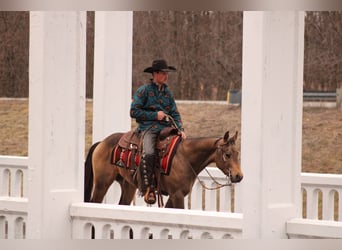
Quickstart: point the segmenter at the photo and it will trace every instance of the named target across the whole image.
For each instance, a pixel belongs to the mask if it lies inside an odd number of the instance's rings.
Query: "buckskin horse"
[[[235,146],[238,134],[237,131],[234,136],[229,137],[229,130],[220,138],[214,137],[202,138],[188,138],[179,142],[178,147],[171,164],[171,169],[168,175],[160,175],[158,183],[159,187],[159,195],[163,194],[169,196],[167,201],[165,207],[170,208],[184,208],[184,197],[190,192],[198,174],[207,166],[212,163],[216,163],[216,165],[227,177],[231,183],[237,183],[241,181],[243,177],[239,162],[239,154]],[[113,150],[124,133],[114,133],[103,140],[92,145],[88,153],[85,163],[84,202],[92,202],[101,203],[109,187],[115,180],[119,182],[121,189],[120,205],[130,205],[136,193],[137,183],[133,177],[133,171],[129,169],[117,166],[111,163],[111,159]]]

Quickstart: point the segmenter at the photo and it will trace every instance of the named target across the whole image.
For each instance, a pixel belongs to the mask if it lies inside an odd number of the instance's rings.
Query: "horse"
[[[190,192],[198,174],[209,164],[214,163],[227,177],[231,183],[238,183],[243,179],[243,175],[239,161],[239,153],[235,145],[237,139],[238,131],[231,138],[228,131],[226,131],[223,137],[212,137],[190,138],[185,139],[180,142],[172,162],[169,175],[160,175],[158,184],[160,193],[157,195],[168,195],[169,197],[165,205],[166,208],[184,208],[184,197]],[[121,196],[119,201],[119,205],[130,205],[136,193],[138,183],[133,176],[132,171],[112,164],[110,160],[112,151],[124,133],[115,133],[110,135],[103,140],[92,145],[87,155],[85,163],[84,201],[89,202],[102,203],[104,197],[111,184],[115,181],[119,182],[121,189]]]

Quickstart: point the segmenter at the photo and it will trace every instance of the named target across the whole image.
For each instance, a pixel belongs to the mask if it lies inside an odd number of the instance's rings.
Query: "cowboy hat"
[[[168,72],[172,72],[176,71],[176,68],[172,66],[168,66],[166,61],[162,59],[158,60],[154,60],[152,63],[152,66],[145,69],[143,72],[151,73],[159,71]]]

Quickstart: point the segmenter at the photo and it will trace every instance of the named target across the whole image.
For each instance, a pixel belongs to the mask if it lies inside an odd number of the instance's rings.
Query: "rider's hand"
[[[157,120],[163,120],[166,116],[166,114],[162,111],[158,111],[157,116]]]
[[[180,136],[181,134],[182,139],[186,139],[186,135],[184,131],[180,131]]]

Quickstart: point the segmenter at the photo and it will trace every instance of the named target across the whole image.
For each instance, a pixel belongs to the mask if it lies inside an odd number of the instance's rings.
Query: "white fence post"
[[[71,228],[69,211],[70,203],[83,201],[83,182],[85,118],[85,77],[86,27],[86,12],[70,11],[66,12],[30,12],[30,66],[29,79],[29,138],[28,209],[27,238],[36,239],[71,238]]]
[[[243,41],[242,117],[242,126],[241,163],[244,173],[244,179],[241,184],[242,189],[244,222],[243,233],[244,238],[286,238],[286,221],[292,218],[300,217],[300,182],[301,160],[302,102],[304,28],[304,17],[303,12],[289,11],[281,12],[244,12]]]
[[[122,132],[130,130],[131,126],[131,120],[129,114],[131,100],[132,70],[132,51],[133,29],[133,15],[132,11],[119,11],[105,12],[95,12],[95,37],[94,60],[94,80],[93,103],[93,141],[95,142],[115,132]]]

